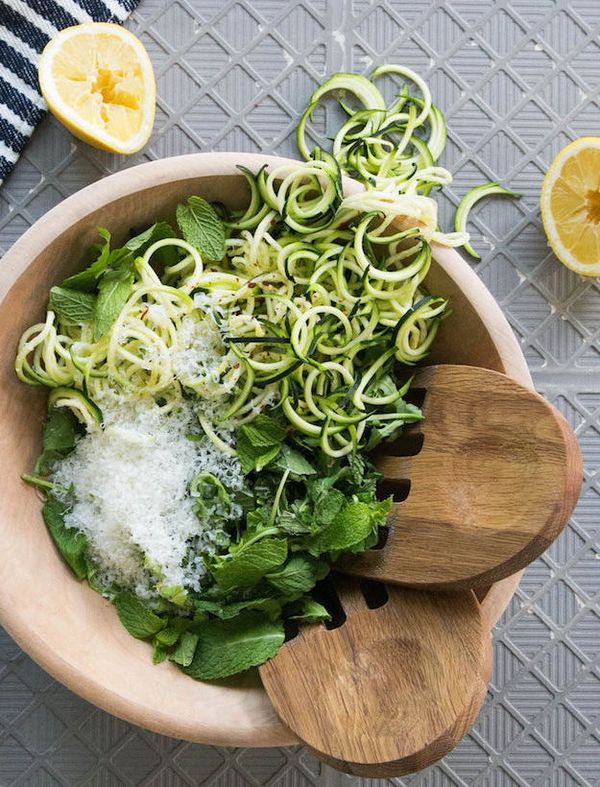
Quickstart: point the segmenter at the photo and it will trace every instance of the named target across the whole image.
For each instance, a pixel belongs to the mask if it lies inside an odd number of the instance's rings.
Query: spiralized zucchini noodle
[[[134,281],[130,296],[109,331],[96,341],[93,322],[68,322],[49,310],[44,322],[31,326],[21,339],[15,368],[22,381],[59,390],[53,401],[67,407],[89,428],[102,419],[93,403],[115,388],[134,396],[153,396],[167,412],[190,393],[214,405],[214,415],[200,419],[205,433],[224,450],[234,450],[221,439],[220,427],[234,428],[251,420],[267,406],[280,406],[301,441],[335,458],[372,445],[372,430],[416,418],[409,408],[404,416],[398,406],[410,383],[410,369],[427,355],[447,308],[445,299],[429,294],[423,284],[432,260],[431,241],[454,246],[464,242],[465,233],[443,234],[438,230],[436,204],[428,195],[431,189],[449,181],[449,172],[435,165],[446,140],[443,122],[422,79],[405,68],[377,68],[372,79],[390,71],[408,80],[389,108],[372,81],[353,75],[338,74],[316,91],[298,129],[298,146],[307,161],[251,172],[240,166],[249,188],[248,208],[235,212],[219,207],[227,233],[225,258],[217,262],[204,259],[197,248],[178,237],[160,239],[135,260]],[[334,139],[332,155],[318,148],[309,154],[305,126],[322,95],[341,89],[354,95],[366,108],[352,112]],[[359,177],[367,189],[344,197],[341,170]],[[214,355],[210,368],[194,359],[194,350],[209,343]],[[175,253],[172,265],[158,264],[159,252],[168,247]],[[410,95],[408,81],[418,87],[420,96]]]

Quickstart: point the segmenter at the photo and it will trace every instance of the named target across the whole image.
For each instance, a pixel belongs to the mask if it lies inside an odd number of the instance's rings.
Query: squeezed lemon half
[[[563,148],[554,159],[544,179],[541,194],[542,219],[549,244],[560,261],[573,271],[588,276],[600,276],[600,137],[583,137]]]
[[[123,154],[130,154],[142,148],[151,134],[154,119],[156,91],[153,68],[142,42],[129,31],[115,24],[105,23],[86,23],[61,30],[46,46],[39,61],[39,80],[42,93],[51,111],[74,135],[95,147]]]

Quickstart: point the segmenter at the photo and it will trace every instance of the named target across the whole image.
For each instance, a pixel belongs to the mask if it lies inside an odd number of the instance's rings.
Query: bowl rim
[[[163,183],[210,177],[238,175],[240,164],[255,170],[261,167],[295,163],[294,159],[254,153],[212,152],[187,154],[144,163],[117,172],[91,184],[69,196],[36,221],[7,251],[0,264],[0,307],[10,290],[40,253],[63,231],[95,211],[119,199]],[[115,715],[161,733],[199,742],[241,746],[278,746],[296,743],[294,737],[269,710],[266,697],[259,697],[264,722],[260,728],[247,724],[240,713],[233,713],[230,720],[216,718],[213,733],[204,722],[195,724],[193,719],[178,719],[153,707],[151,712],[140,701],[116,692],[85,671],[84,665],[68,660],[53,643],[42,640],[34,626],[30,626],[10,605],[2,604],[0,599],[0,622],[21,647],[52,676],[94,704]],[[519,344],[502,310],[475,272],[455,249],[436,246],[433,251],[436,262],[468,297],[493,341],[507,374],[526,386],[532,386],[531,376]],[[510,601],[520,578],[520,573],[493,585],[481,601],[484,616],[491,628]],[[351,193],[362,190],[362,185],[344,177],[344,192]]]

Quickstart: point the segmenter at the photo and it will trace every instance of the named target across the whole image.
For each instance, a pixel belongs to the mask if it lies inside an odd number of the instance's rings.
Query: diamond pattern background
[[[586,465],[583,495],[571,523],[559,541],[529,569],[495,633],[495,666],[487,702],[473,730],[453,753],[429,771],[395,783],[417,787],[538,787],[592,787],[600,784],[600,337],[600,294],[597,280],[584,281],[559,265],[545,244],[537,201],[544,171],[559,148],[578,135],[597,134],[600,120],[600,2],[594,0],[253,0],[144,0],[128,24],[146,44],[157,73],[158,105],[154,135],[144,151],[126,160],[79,144],[50,118],[39,129],[0,195],[0,252],[6,250],[34,220],[74,191],[104,175],[146,160],[199,150],[259,150],[295,156],[294,127],[312,89],[331,72],[340,69],[365,72],[382,62],[401,62],[419,70],[431,85],[437,102],[447,114],[450,135],[444,161],[457,177],[441,198],[441,222],[447,227],[460,196],[473,185],[496,178],[522,194],[521,200],[484,203],[474,212],[471,230],[484,259],[476,269],[504,309],[522,345],[539,389],[562,411],[579,435]],[[4,633],[0,638],[0,785],[115,787],[134,785],[173,787],[184,785],[308,787],[312,785],[367,785],[367,780],[349,779],[320,764],[303,748],[244,750],[193,745],[143,731],[101,712],[52,681]],[[325,112],[315,120],[315,133],[323,133],[332,119]]]

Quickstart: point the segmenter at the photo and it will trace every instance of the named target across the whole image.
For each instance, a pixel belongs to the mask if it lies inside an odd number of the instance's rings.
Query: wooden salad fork
[[[527,566],[543,552],[562,531],[576,503],[582,483],[582,463],[578,442],[563,416],[538,394],[500,373],[471,366],[438,365],[424,368],[415,375],[412,390],[421,394],[424,421],[409,426],[395,444],[381,444],[374,463],[384,475],[380,493],[395,496],[385,541],[362,555],[342,557],[336,564],[337,571],[417,588],[438,589],[465,589],[491,584]]]
[[[259,668],[264,687],[281,721],[323,761],[349,774],[372,777],[400,776],[423,768],[444,756],[457,744],[475,720],[485,696],[491,669],[491,636],[473,592],[434,593],[361,582],[337,574],[331,581],[340,609],[329,628],[322,624],[306,625],[280,649],[278,654]]]
[[[375,465],[384,474],[381,495],[394,495],[394,505],[383,543],[361,555],[341,557],[334,568],[355,577],[334,574],[329,584],[334,593],[326,607],[334,611],[332,623],[303,626],[260,671],[263,684],[281,720],[324,761],[351,774],[372,777],[398,776],[426,767],[449,752],[472,725],[484,698],[491,667],[489,628],[471,588],[495,582],[521,569],[542,553],[562,530],[576,502],[582,482],[582,463],[577,441],[563,417],[539,395],[499,373],[475,367],[447,365],[424,368],[417,373],[412,390],[422,399],[424,421],[407,428],[397,442],[379,447]]]

